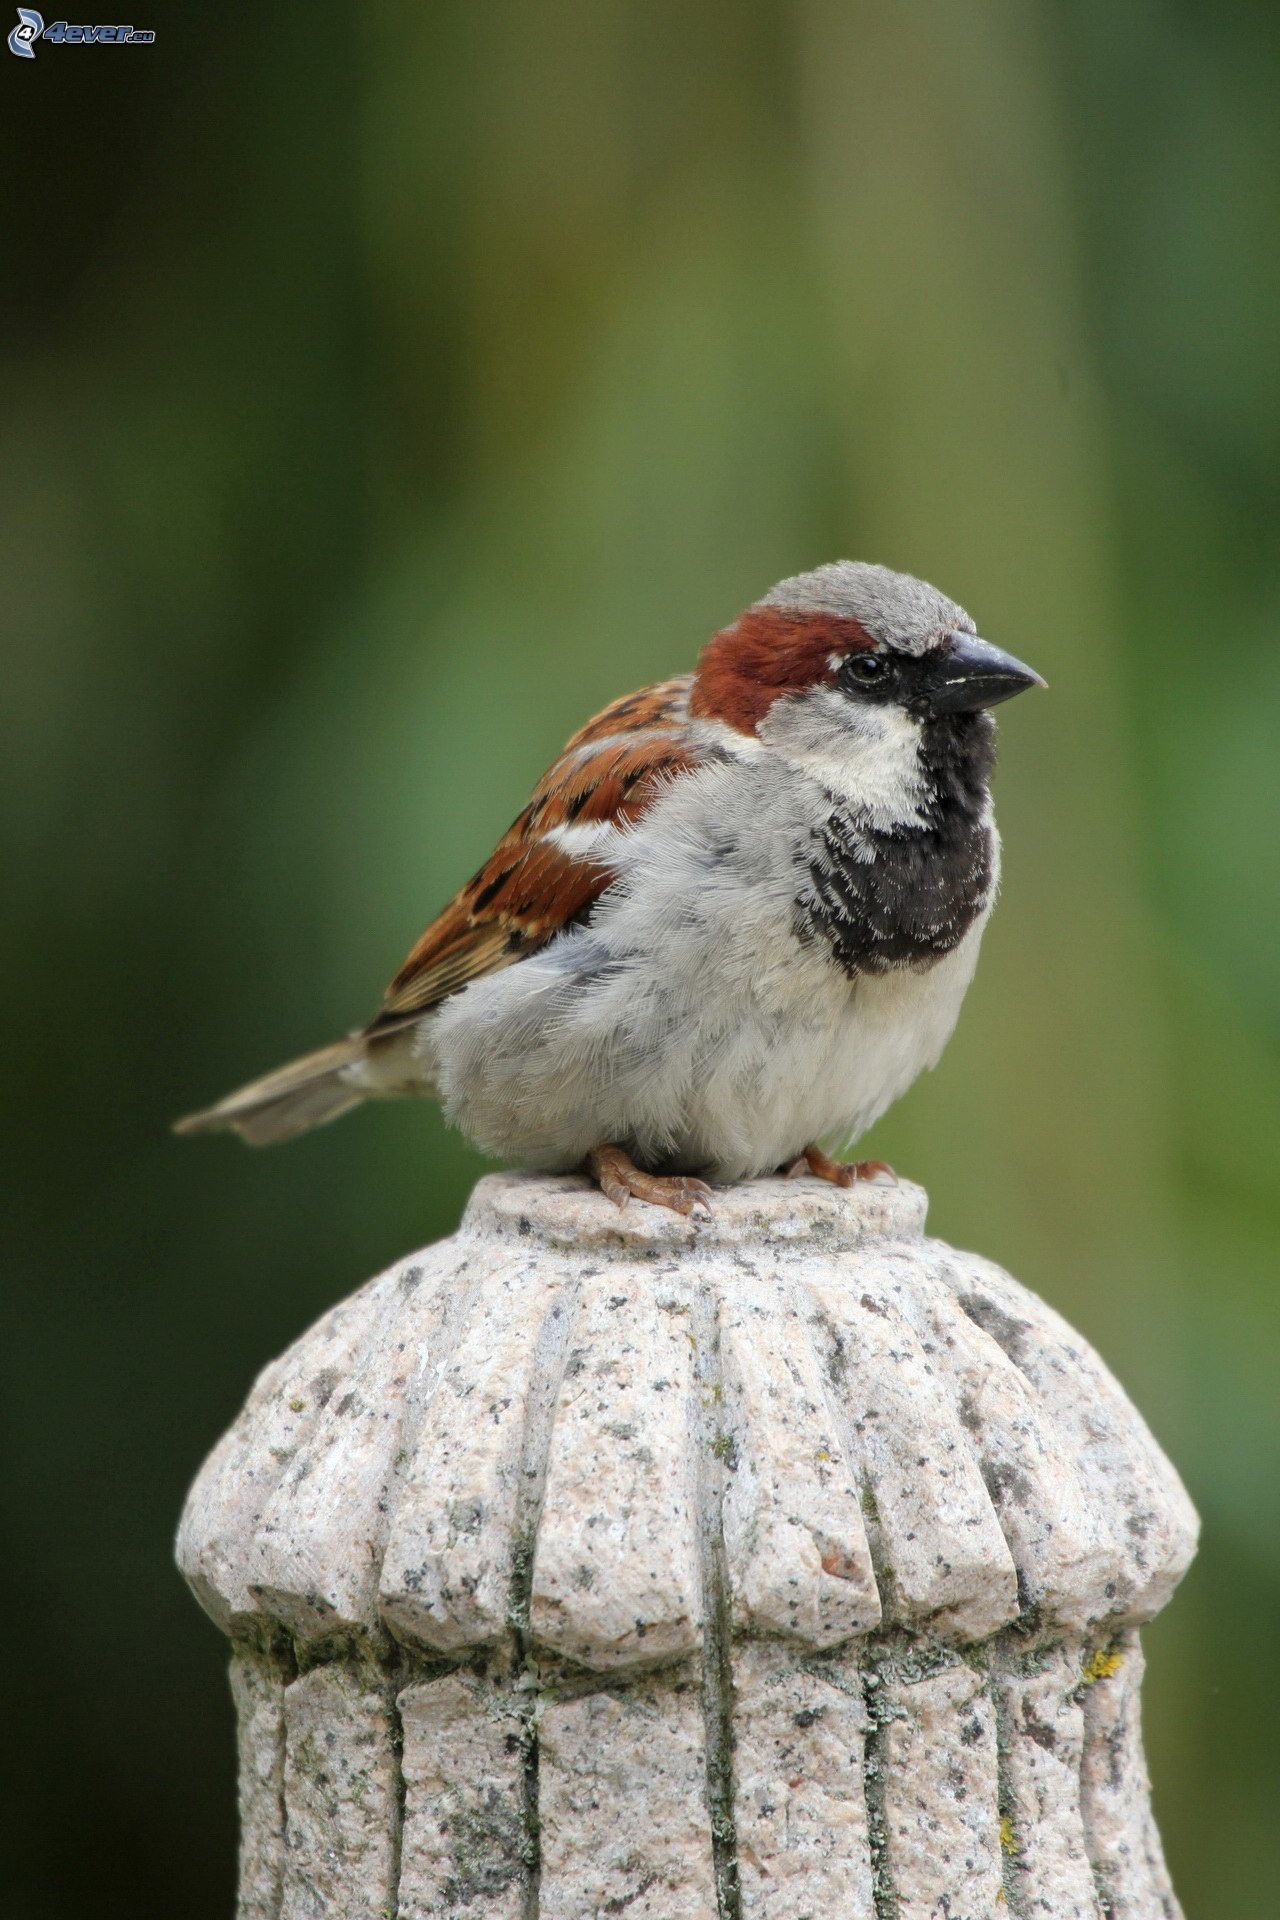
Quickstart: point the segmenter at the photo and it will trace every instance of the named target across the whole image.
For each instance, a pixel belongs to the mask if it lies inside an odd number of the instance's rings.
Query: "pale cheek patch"
[[[897,706],[856,706],[832,690],[819,689],[802,698],[778,701],[761,726],[761,737],[783,758],[846,802],[868,825],[882,830],[919,823],[926,785],[920,764],[921,729],[918,723]]]

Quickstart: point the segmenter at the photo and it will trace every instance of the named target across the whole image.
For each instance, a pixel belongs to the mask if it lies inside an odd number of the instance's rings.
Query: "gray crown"
[[[780,581],[756,605],[806,613],[827,613],[856,620],[875,640],[918,655],[935,645],[950,631],[975,632],[974,622],[964,609],[925,581],[877,564],[839,560]]]

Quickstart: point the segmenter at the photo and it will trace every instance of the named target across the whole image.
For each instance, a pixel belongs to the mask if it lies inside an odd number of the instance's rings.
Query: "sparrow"
[[[232,1130],[254,1145],[274,1142],[329,1121],[367,1098],[426,1093],[483,1153],[537,1170],[586,1170],[617,1205],[635,1197],[686,1213],[709,1208],[712,1186],[775,1171],[810,1172],[845,1186],[891,1169],[830,1158],[821,1141],[854,1142],[941,1054],[955,1026],[996,894],[1001,854],[989,787],[996,736],[990,708],[1042,680],[1032,669],[980,637],[963,608],[920,579],[876,565],[841,560],[783,580],[704,646],[695,670],[619,698],[572,737],[488,860],[417,940],[369,1025],[176,1123],[182,1134]]]

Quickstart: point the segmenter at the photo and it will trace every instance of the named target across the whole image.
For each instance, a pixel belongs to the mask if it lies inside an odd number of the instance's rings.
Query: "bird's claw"
[[[707,1183],[692,1176],[665,1176],[649,1174],[636,1166],[621,1148],[607,1145],[593,1150],[587,1157],[586,1169],[608,1199],[622,1211],[633,1197],[670,1209],[690,1218],[697,1213],[711,1217],[713,1190]]]
[[[829,1156],[816,1146],[809,1146],[782,1170],[786,1178],[800,1177],[807,1173],[841,1187],[849,1188],[859,1181],[875,1182],[883,1176],[889,1183],[897,1185],[897,1175],[889,1164],[881,1160],[867,1160],[852,1162],[840,1162]]]

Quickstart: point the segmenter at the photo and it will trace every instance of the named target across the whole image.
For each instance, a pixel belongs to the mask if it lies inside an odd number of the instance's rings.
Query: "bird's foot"
[[[860,1181],[874,1181],[882,1176],[897,1185],[897,1175],[888,1163],[878,1160],[843,1162],[833,1159],[815,1145],[811,1145],[781,1170],[787,1178],[794,1178],[808,1173],[838,1186],[849,1187]]]
[[[710,1215],[712,1190],[704,1181],[688,1176],[661,1176],[649,1174],[638,1168],[621,1148],[615,1145],[603,1145],[588,1153],[584,1168],[606,1195],[621,1211],[633,1196],[655,1205],[664,1206],[688,1217],[698,1210]]]

